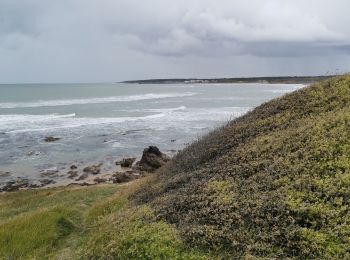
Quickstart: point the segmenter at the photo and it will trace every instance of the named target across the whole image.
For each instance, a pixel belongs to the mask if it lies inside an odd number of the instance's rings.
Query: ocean
[[[116,160],[131,156],[140,157],[144,148],[153,145],[158,146],[165,153],[174,154],[190,143],[212,130],[241,115],[264,102],[300,88],[305,85],[279,84],[151,84],[100,83],[98,84],[22,84],[0,85],[0,171],[12,173],[0,175],[0,183],[19,177],[23,177],[34,180],[40,178],[41,172],[51,168],[66,172],[71,164],[87,164],[102,163],[105,171],[114,171]],[[48,143],[43,140],[49,136],[62,138],[58,141]]]

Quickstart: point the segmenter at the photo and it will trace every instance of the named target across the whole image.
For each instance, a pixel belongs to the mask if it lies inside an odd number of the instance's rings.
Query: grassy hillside
[[[136,196],[140,203],[149,203],[156,211],[159,218],[176,225],[186,242],[199,248],[230,256],[279,257],[306,257],[310,258],[327,257],[350,258],[350,75],[328,80],[266,103],[244,116],[211,133],[187,148],[181,153],[165,168],[161,171],[155,180]]]
[[[0,259],[201,259],[244,258],[350,258],[350,76],[342,76],[320,83],[266,103],[247,114],[195,142],[180,153],[168,165],[152,176],[122,185],[107,185],[88,187],[72,187],[4,193],[0,194]]]
[[[142,179],[126,185],[108,185],[84,187],[66,187],[41,190],[22,191],[0,194],[0,259],[170,259],[208,259],[208,255],[201,253],[190,248],[185,245],[175,227],[161,220],[157,220],[153,210],[147,205],[137,206],[129,199],[130,195],[135,193],[146,179]]]
[[[96,205],[103,199],[113,196],[119,189],[115,186],[102,186],[91,188],[58,188],[46,190],[39,190],[23,191],[12,193],[4,193],[0,194],[0,259],[40,257],[71,254],[70,249],[76,246],[79,242],[79,236],[85,232],[87,220],[91,217]],[[99,212],[95,212],[96,217]]]

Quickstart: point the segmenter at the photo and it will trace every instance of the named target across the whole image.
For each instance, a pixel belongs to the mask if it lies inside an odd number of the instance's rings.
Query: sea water
[[[97,84],[20,84],[0,85],[0,171],[12,173],[8,176],[0,176],[0,183],[16,177],[25,177],[31,179],[39,179],[41,171],[51,168],[61,170],[68,169],[70,164],[90,164],[102,162],[106,168],[113,170],[114,162],[124,157],[140,156],[144,148],[151,145],[157,146],[166,153],[173,154],[211,130],[245,113],[264,102],[302,87],[304,85],[280,84],[146,84],[101,83]],[[43,140],[49,136],[62,138],[58,141],[48,143]]]

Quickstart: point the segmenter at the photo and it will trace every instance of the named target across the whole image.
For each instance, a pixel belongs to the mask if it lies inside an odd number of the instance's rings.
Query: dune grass
[[[50,251],[54,248],[57,247],[60,240],[72,233],[76,227],[74,225],[74,221],[72,220],[75,216],[75,212],[59,207],[50,209],[38,210],[30,214],[26,214],[25,216],[17,217],[0,226],[0,236],[1,254],[3,257],[7,257],[11,256],[16,258],[40,254],[45,254],[45,252]]]
[[[39,257],[53,254],[68,245],[64,243],[71,237],[84,233],[86,228],[85,221],[89,211],[93,204],[114,194],[119,189],[115,186],[102,186],[104,187],[64,188],[58,188],[43,190],[31,190],[0,194],[0,258],[20,258]]]
[[[125,185],[108,185],[88,187],[77,187],[57,188],[42,190],[31,190],[0,194],[0,259],[117,259],[207,259],[207,256],[186,247],[175,227],[163,221],[157,220],[152,209],[147,206],[138,207],[129,200],[130,195],[136,192],[144,179]]]

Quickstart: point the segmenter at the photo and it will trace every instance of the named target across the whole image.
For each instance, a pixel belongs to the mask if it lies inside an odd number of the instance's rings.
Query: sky
[[[346,0],[173,0],[59,0],[55,1],[41,0],[0,0],[0,83],[63,82],[111,82],[136,79],[194,77],[198,78],[299,75],[320,75],[350,72],[350,1]]]

